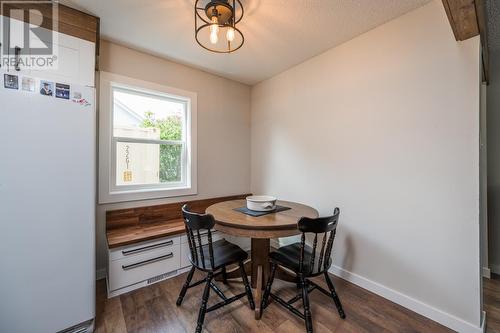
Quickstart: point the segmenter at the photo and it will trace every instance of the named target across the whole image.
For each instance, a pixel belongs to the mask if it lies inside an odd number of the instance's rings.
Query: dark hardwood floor
[[[500,333],[500,276],[492,274],[492,279],[483,279],[483,294],[484,310],[486,311],[487,333]]]
[[[194,332],[202,290],[202,286],[189,289],[181,308],[174,305],[186,274],[110,299],[106,299],[106,288],[104,279],[97,282],[97,306],[96,333],[124,332],[176,332]],[[429,332],[436,333],[452,331],[428,319],[348,282],[332,277],[347,315],[347,320],[341,320],[331,299],[317,291],[311,292],[311,303],[315,332],[356,333],[368,332],[373,333]],[[216,333],[233,332],[281,332],[286,333],[305,332],[305,327],[302,321],[278,305],[271,303],[260,321],[255,320],[253,313],[248,307],[246,298],[207,314],[204,327],[206,332]],[[272,288],[285,297],[293,296],[296,289],[293,284],[276,281]],[[498,306],[500,297],[500,286],[492,284],[488,299],[491,303],[490,311],[500,314],[500,308],[493,309],[494,303]],[[228,296],[243,291],[243,284],[234,280],[226,286],[219,282],[220,287]],[[218,301],[217,296],[211,293],[211,302]],[[498,325],[499,321],[490,316],[492,324]],[[315,280],[325,287],[323,280]],[[193,280],[201,276],[197,274]],[[492,329],[490,332],[500,332]]]

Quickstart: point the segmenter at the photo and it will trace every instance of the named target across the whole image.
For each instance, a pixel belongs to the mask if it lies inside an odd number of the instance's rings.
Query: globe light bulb
[[[217,33],[212,33],[214,32],[210,33],[210,42],[213,44],[217,44],[218,40],[218,36]]]
[[[215,14],[213,17],[212,15],[210,29],[211,34],[218,34],[219,30],[218,18]]]
[[[218,34],[219,30],[218,19],[217,15],[213,15],[211,18],[210,33],[210,42],[213,44],[217,44],[218,40]]]
[[[235,38],[235,32],[234,28],[230,27],[231,28],[228,28],[226,35],[227,40],[230,42],[232,42]]]

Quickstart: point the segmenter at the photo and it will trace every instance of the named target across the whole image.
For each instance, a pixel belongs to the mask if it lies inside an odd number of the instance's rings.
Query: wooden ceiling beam
[[[475,0],[476,14],[478,27],[480,35],[482,48],[483,73],[483,81],[489,84],[489,49],[488,36],[485,0]]]
[[[442,0],[443,4],[455,37],[457,41],[461,41],[466,40],[479,34],[479,29],[477,24],[475,2],[474,0]]]
[[[461,41],[480,35],[482,50],[483,76],[483,81],[488,82],[489,74],[489,58],[487,32],[486,16],[484,0],[442,0],[450,24],[456,40]]]

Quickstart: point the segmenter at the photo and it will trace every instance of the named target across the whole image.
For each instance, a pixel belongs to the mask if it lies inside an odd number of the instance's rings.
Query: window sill
[[[142,189],[132,190],[114,191],[107,193],[100,193],[99,198],[99,204],[103,204],[123,202],[165,198],[178,197],[192,195],[196,195],[198,190],[194,187],[177,187],[179,188],[157,189]]]

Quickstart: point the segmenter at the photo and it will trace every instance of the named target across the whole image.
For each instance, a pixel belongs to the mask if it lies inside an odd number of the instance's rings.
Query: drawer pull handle
[[[150,259],[136,263],[128,265],[122,265],[122,269],[124,270],[128,270],[143,266],[148,264],[164,260],[172,258],[174,256],[173,253],[172,253],[158,257]]]
[[[21,70],[19,66],[20,61],[20,57],[21,49],[20,47],[16,46],[14,50],[15,50],[15,69],[16,71],[20,71]]]
[[[173,245],[173,240],[169,240],[169,241],[161,243],[145,246],[143,247],[130,250],[123,250],[122,253],[125,256],[150,250],[153,249],[169,246]]]

